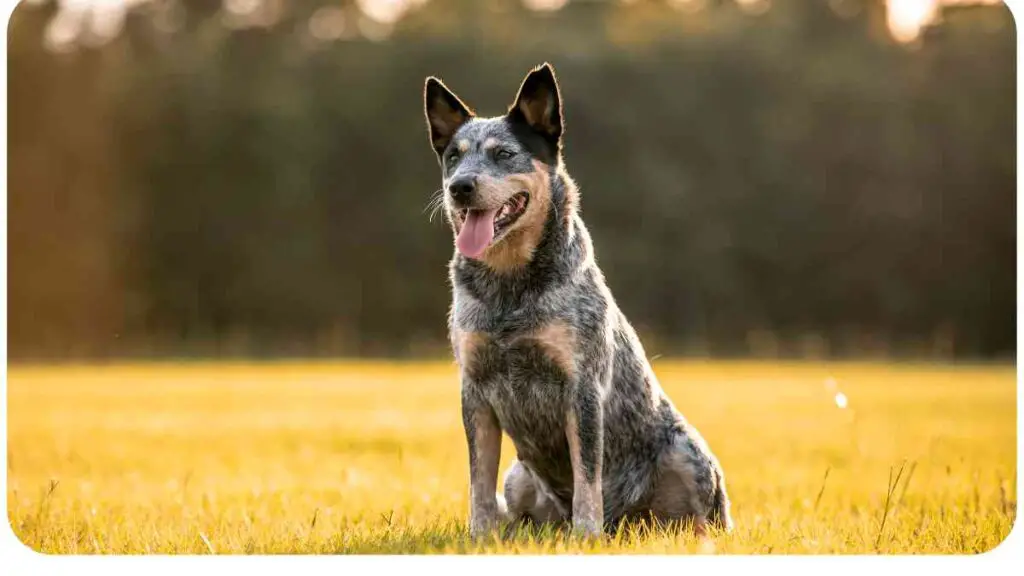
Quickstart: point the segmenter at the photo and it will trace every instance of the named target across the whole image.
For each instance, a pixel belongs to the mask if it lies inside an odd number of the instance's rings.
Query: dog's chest
[[[502,428],[515,444],[520,459],[537,462],[564,461],[571,479],[565,428],[567,404],[566,399],[573,362],[567,334],[563,326],[549,322],[539,329],[503,336],[482,332],[456,332],[455,345],[467,385],[476,387],[492,407]],[[558,471],[552,471],[557,476],[563,475]]]

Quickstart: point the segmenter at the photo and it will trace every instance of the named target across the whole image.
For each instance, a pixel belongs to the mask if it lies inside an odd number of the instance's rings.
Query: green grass
[[[945,367],[918,365],[657,362],[654,367],[670,397],[703,434],[725,468],[737,529],[705,540],[639,525],[605,541],[581,542],[556,533],[522,534],[510,540],[471,543],[466,536],[468,474],[456,373],[450,363],[403,365],[374,364],[160,365],[56,368],[10,367],[8,374],[8,514],[16,535],[32,548],[48,553],[535,553],[539,552],[662,553],[976,553],[993,549],[1008,535],[1016,514],[1016,384],[1014,367]],[[507,438],[503,445],[503,471],[514,453]]]

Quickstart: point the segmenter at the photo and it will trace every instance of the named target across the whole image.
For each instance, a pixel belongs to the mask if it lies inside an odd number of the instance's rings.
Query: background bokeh
[[[652,355],[827,358],[1013,359],[1015,344],[1015,28],[1009,10],[999,3],[910,0],[570,0],[166,0],[93,2],[22,2],[8,28],[8,352],[13,362],[171,357],[442,357],[447,354],[445,322],[449,297],[445,266],[453,247],[446,225],[423,211],[440,178],[422,118],[422,79],[434,73],[485,115],[503,112],[528,68],[547,59],[555,65],[564,92],[568,169],[581,186],[583,213],[611,288]]]

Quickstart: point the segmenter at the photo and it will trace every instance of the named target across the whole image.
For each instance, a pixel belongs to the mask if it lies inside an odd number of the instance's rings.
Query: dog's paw
[[[490,539],[499,532],[499,518],[495,515],[489,515],[485,517],[475,518],[470,520],[469,532],[470,538],[475,541]]]
[[[602,538],[605,533],[602,526],[597,522],[590,520],[579,520],[572,523],[572,531],[573,535],[584,540],[596,540]]]

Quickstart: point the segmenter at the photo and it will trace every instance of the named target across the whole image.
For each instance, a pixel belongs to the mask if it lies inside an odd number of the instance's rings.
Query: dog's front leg
[[[462,389],[462,412],[469,453],[470,485],[470,535],[475,538],[482,536],[496,529],[499,521],[499,512],[496,491],[501,445],[501,431],[496,417],[492,409],[474,388],[472,384],[464,382]]]
[[[595,536],[602,532],[604,521],[602,486],[603,436],[603,413],[598,390],[592,385],[585,383],[578,383],[570,395],[566,429],[573,475],[574,488],[572,506],[572,520],[574,530],[588,536]]]

